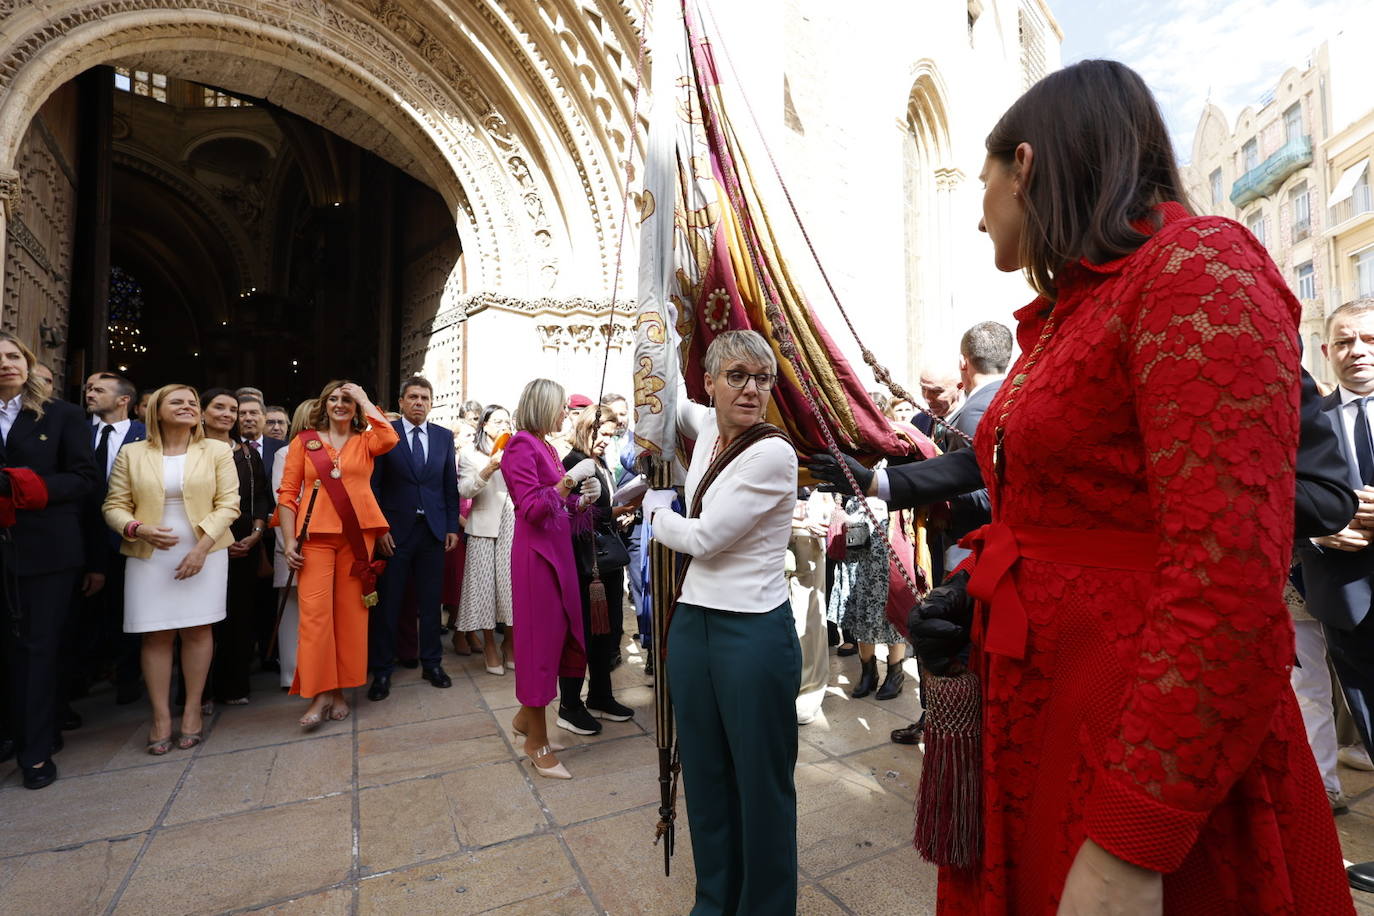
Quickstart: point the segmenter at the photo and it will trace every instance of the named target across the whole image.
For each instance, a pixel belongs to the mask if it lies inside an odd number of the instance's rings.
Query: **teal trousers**
[[[764,614],[746,614],[716,610],[683,603],[677,605],[670,628],[667,672],[676,721],[696,875],[696,897],[691,916],[770,916],[796,913],[798,877],[794,772],[797,757],[798,733],[795,706],[801,679],[801,653],[789,602]]]

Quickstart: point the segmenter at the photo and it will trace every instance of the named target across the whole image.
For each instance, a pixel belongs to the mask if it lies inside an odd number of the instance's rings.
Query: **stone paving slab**
[[[637,711],[630,723],[607,723],[600,737],[575,736],[551,727],[575,780],[547,780],[537,777],[509,728],[515,705],[513,674],[488,675],[479,656],[445,656],[454,687],[437,691],[411,670],[397,669],[390,699],[374,704],[354,690],[354,716],[304,735],[296,724],[305,702],[280,692],[273,674],[256,675],[251,705],[217,709],[201,746],[156,759],[146,755],[147,706],[116,707],[108,687],[77,703],[86,726],[67,735],[57,784],[38,793],[22,790],[12,765],[0,769],[0,916],[262,912],[304,916],[356,916],[360,914],[683,914],[692,907],[692,858],[684,804],[679,804],[678,849],[670,876],[663,875],[661,848],[651,845],[658,804],[651,680],[643,675],[644,654],[629,640],[613,680],[619,700]],[[831,684],[820,717],[800,730],[798,775],[799,914],[933,913],[936,872],[911,851],[912,807],[921,761],[918,749],[893,745],[887,734],[920,714],[914,676],[892,702],[847,696],[858,673],[857,659],[831,657]],[[1341,768],[1352,812],[1335,820],[1347,858],[1374,861],[1374,775]],[[1374,916],[1374,895],[1355,894],[1358,912]]]

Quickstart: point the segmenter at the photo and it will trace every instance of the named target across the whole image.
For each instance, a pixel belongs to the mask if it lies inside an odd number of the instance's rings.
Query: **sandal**
[[[332,721],[343,721],[349,718],[351,711],[351,707],[345,706],[336,712],[334,706],[329,706],[326,711],[328,718]]]
[[[153,740],[150,739],[147,743],[147,753],[154,756],[162,756],[167,754],[171,750],[173,743],[173,735],[169,733],[165,738]]]
[[[325,706],[317,713],[312,714],[308,713],[299,720],[299,724],[303,732],[312,732],[327,718],[332,714],[332,705]]]
[[[188,750],[193,748],[202,742],[203,734],[203,728],[200,732],[183,732],[177,742],[178,749],[184,750]]]

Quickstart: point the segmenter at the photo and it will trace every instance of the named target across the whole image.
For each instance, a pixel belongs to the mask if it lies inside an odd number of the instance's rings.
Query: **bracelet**
[[[137,530],[141,527],[142,523],[136,520],[134,520],[126,524],[123,535],[126,540],[135,540]]]

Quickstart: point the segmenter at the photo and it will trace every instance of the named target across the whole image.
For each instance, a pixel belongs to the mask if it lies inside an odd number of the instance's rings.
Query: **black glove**
[[[909,620],[909,636],[918,657],[927,671],[938,676],[953,674],[963,663],[963,657],[970,641],[969,633],[972,621],[973,604],[967,592],[968,571],[959,571],[944,584],[931,590],[912,611]]]
[[[842,455],[862,492],[854,493],[842,470],[831,455],[827,453],[815,453],[807,460],[807,468],[815,478],[823,482],[820,488],[823,492],[835,492],[847,495],[865,496],[874,476],[874,472],[865,467],[855,459],[848,455]]]

